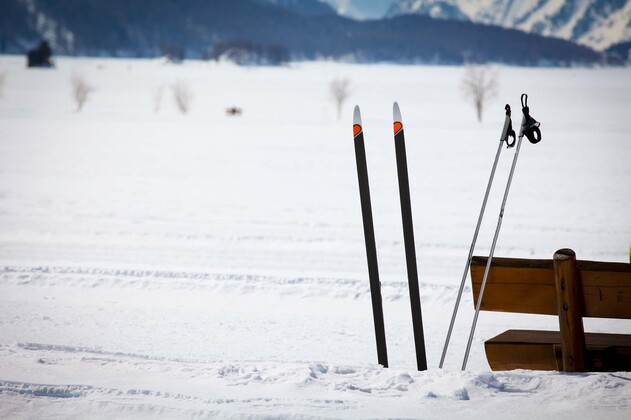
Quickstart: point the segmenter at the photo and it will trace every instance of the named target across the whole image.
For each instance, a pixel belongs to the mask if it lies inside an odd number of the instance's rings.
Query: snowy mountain
[[[516,30],[466,21],[438,19],[415,14],[377,20],[354,20],[338,16],[339,11],[317,0],[158,0],[49,0],[0,0],[0,53],[22,54],[44,39],[48,39],[56,55],[134,57],[153,57],[167,55],[182,58],[219,58],[228,51],[242,63],[279,63],[292,59],[296,60],[330,58],[363,62],[387,61],[394,62],[460,64],[465,61],[498,62],[519,65],[564,65],[601,63],[608,58],[589,48],[559,39],[549,38]]]
[[[339,15],[358,20],[379,19],[384,18],[397,2],[397,0],[320,0],[321,2],[329,4]]]
[[[337,14],[337,10],[327,3],[320,0],[257,0],[258,2],[266,4],[271,4],[280,8],[286,9],[304,16],[312,16],[333,15]]]
[[[425,15],[435,18],[466,21],[496,25],[542,35],[570,40],[598,50],[603,50],[613,45],[631,40],[631,0],[481,0],[320,0],[333,8],[339,15],[359,20],[378,19],[411,14]]]
[[[383,0],[384,4],[388,3],[392,5],[387,13],[388,17],[410,14],[427,15],[436,18],[466,20],[474,22],[495,25],[522,30],[527,32],[570,40],[601,51],[616,43],[631,40],[631,0],[525,0],[521,1],[507,0],[400,0],[393,2]]]

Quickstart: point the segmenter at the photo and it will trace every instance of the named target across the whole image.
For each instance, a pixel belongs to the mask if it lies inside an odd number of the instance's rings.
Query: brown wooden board
[[[528,369],[533,370],[559,370],[562,364],[561,353],[560,335],[558,331],[509,330],[485,342],[485,347],[487,358],[492,370],[496,371],[501,370]],[[631,371],[631,335],[595,333],[585,333],[587,349],[587,362],[590,371]]]
[[[540,260],[505,258],[495,257],[492,262],[481,307],[482,310],[508,312],[557,315],[557,303],[552,260]],[[577,261],[577,266],[580,274],[583,305],[583,316],[588,317],[631,319],[631,264],[625,263]],[[471,263],[472,287],[475,305],[477,301],[488,258],[474,256]]]

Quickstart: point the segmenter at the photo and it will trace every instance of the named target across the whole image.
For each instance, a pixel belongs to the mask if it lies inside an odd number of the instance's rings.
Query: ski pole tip
[[[393,118],[394,122],[402,122],[402,119],[400,109],[398,103],[395,101],[393,104]]]
[[[360,109],[358,105],[355,105],[354,109],[353,118],[353,124],[362,126]]]

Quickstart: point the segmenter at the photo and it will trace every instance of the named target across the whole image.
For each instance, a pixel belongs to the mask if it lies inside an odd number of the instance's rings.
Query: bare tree
[[[162,99],[164,91],[164,85],[160,85],[153,93],[154,112],[157,113],[160,111],[162,103]]]
[[[351,90],[350,88],[351,84],[350,80],[346,78],[337,78],[332,80],[330,84],[330,92],[337,107],[337,114],[339,120],[341,118],[342,110],[345,100],[350,96]]]
[[[80,112],[84,105],[87,101],[89,96],[94,90],[94,88],[88,84],[83,76],[78,74],[74,74],[71,79],[72,91],[72,96],[75,102],[77,107],[76,112]]]
[[[479,65],[467,64],[465,74],[462,81],[462,88],[465,96],[471,99],[476,110],[478,121],[482,121],[484,107],[486,103],[497,95],[498,81],[497,74],[488,65]]]
[[[192,91],[187,83],[183,81],[179,80],[172,86],[173,90],[174,100],[179,110],[185,115],[190,109],[191,104],[193,96]]]
[[[4,96],[3,95],[3,90],[7,75],[7,71],[0,71],[0,97]]]

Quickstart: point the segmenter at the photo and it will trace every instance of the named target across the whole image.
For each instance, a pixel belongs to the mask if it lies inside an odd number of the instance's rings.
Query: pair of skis
[[[407,270],[409,287],[417,365],[418,371],[427,370],[427,364],[422,319],[422,315],[414,239],[405,143],[403,125],[399,107],[396,101],[393,105],[393,118],[394,138],[403,226]],[[354,140],[360,195],[371,295],[378,359],[379,364],[388,367],[386,339],[377,258],[371,203],[365,149],[360,109],[357,105],[354,110],[353,123]]]
[[[462,365],[462,371],[466,369],[471,346],[481,306],[485,288],[495,248],[498,238],[504,214],[505,208],[523,137],[526,136],[531,143],[537,144],[541,139],[540,123],[530,116],[528,104],[528,97],[525,93],[520,96],[523,114],[515,153],[506,186],[499,214],[498,220],[477,302],[475,313]],[[512,126],[510,105],[506,104],[505,108],[506,114],[498,148],[485,194],[467,259],[454,309],[440,361],[439,368],[443,366],[465,283],[487,202],[503,143],[506,143],[507,148],[512,148],[515,144],[515,133]],[[511,136],[513,141],[508,141]]]

